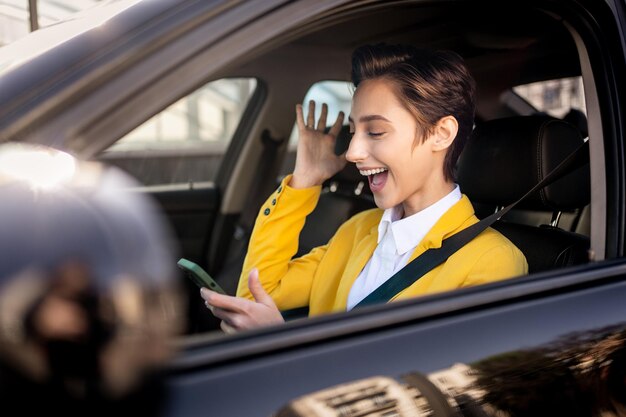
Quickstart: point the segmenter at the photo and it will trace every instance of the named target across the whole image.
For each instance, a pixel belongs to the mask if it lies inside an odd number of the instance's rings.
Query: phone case
[[[207,272],[198,265],[193,262],[188,260],[182,257],[177,264],[181,269],[185,271],[187,276],[201,288],[205,287],[222,294],[226,294],[224,290],[213,280]]]

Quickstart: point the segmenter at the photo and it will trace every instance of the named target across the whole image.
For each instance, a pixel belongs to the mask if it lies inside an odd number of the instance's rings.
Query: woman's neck
[[[443,182],[434,186],[428,187],[428,189],[422,189],[402,202],[402,207],[403,211],[402,218],[408,217],[419,212],[435,203],[443,198],[453,191],[456,185],[453,181],[444,181]]]

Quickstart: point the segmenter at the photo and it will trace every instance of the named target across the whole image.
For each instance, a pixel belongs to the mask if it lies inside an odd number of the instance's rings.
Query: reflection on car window
[[[572,109],[576,109],[581,111],[586,114],[586,109],[583,90],[582,77],[572,77],[538,82],[517,86],[513,88],[514,92],[523,98],[539,111],[561,119]]]
[[[128,171],[147,185],[189,182],[210,181],[214,179],[220,161],[230,142],[243,113],[256,87],[256,80],[251,78],[231,78],[213,81],[173,104],[138,127],[113,145],[102,154],[101,158]]]
[[[98,26],[104,27],[105,23],[110,19],[139,2],[141,0],[113,0],[97,2],[83,0],[75,2],[70,6],[63,6],[56,2],[46,1],[38,1],[39,10],[35,20],[44,28],[36,31],[27,36],[28,27],[27,23],[28,9],[21,5],[28,2],[4,1],[0,2],[0,21],[2,29],[0,33],[0,46],[6,45],[0,49],[0,73],[7,71],[65,42],[79,34]]]

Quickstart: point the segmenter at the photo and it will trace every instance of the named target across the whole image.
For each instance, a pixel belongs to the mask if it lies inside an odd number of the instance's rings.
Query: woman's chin
[[[373,193],[374,199],[374,201],[377,207],[383,210],[384,210],[395,207],[398,203],[392,200],[393,199],[386,198],[382,195],[381,194],[383,193]]]

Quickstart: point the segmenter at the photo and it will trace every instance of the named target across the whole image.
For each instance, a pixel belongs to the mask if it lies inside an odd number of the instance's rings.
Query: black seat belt
[[[519,203],[532,194],[578,168],[588,163],[589,159],[589,150],[588,141],[586,141],[529,191],[513,203],[444,240],[440,248],[429,249],[409,263],[357,304],[354,308],[357,308],[368,305],[387,302],[396,295],[415,282],[432,269],[446,261],[448,257],[475,238],[488,227],[498,220]]]

